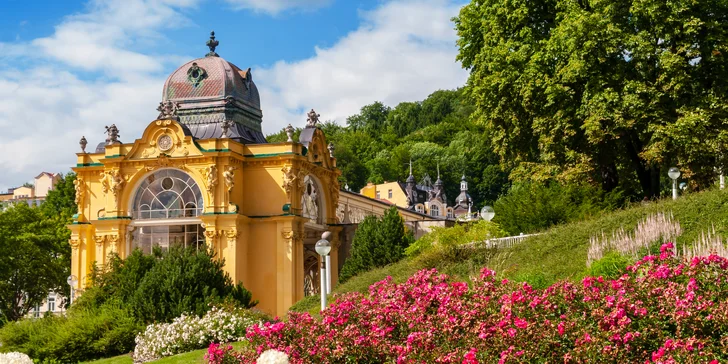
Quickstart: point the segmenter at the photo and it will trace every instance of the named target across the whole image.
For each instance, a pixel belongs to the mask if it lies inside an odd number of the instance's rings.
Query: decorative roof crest
[[[160,113],[157,119],[162,120],[174,120],[179,121],[178,110],[179,105],[171,100],[160,102],[160,103],[157,109]]]
[[[219,41],[215,39],[215,35],[214,31],[211,31],[210,36],[210,38],[206,43],[210,50],[210,52],[206,54],[206,57],[219,57],[219,56],[215,51],[216,47],[219,45]]]
[[[312,109],[307,113],[307,123],[306,128],[316,128],[319,121],[320,114],[318,114]]]

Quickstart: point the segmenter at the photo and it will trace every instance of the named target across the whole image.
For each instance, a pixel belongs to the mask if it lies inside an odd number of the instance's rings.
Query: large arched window
[[[132,206],[132,239],[133,247],[142,249],[146,253],[150,253],[153,247],[159,247],[163,250],[175,245],[188,247],[193,246],[199,248],[204,242],[204,229],[199,218],[203,209],[203,198],[200,188],[191,176],[179,170],[173,169],[162,169],[148,176],[137,189]]]

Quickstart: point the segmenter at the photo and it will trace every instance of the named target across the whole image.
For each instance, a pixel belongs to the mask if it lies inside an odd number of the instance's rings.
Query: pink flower
[[[562,320],[557,326],[557,329],[560,336],[563,336],[565,332],[565,324]]]

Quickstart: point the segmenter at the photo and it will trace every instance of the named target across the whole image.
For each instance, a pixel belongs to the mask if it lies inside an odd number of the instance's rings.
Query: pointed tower
[[[437,179],[434,185],[434,191],[433,198],[435,199],[439,199],[443,204],[447,205],[446,195],[445,194],[443,181],[441,179],[439,167],[439,162],[437,165]]]
[[[472,199],[468,192],[468,185],[464,174],[461,179],[460,188],[461,192],[456,199],[455,204],[455,214],[458,215],[463,214],[468,212],[469,208],[472,203]]]
[[[412,162],[410,158],[409,167],[409,175],[406,181],[405,191],[407,198],[408,204],[410,208],[414,206],[417,202],[417,198],[416,183],[415,177],[413,175]]]

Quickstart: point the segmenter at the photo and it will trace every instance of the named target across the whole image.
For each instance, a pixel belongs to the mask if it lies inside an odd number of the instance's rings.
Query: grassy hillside
[[[333,293],[366,292],[370,284],[391,276],[398,282],[403,281],[419,269],[434,268],[468,282],[484,265],[494,269],[502,276],[513,280],[526,281],[539,286],[546,285],[560,279],[580,279],[585,274],[587,253],[590,237],[603,232],[608,235],[620,228],[630,231],[635,228],[638,222],[650,215],[658,212],[671,213],[681,226],[684,233],[675,241],[678,249],[684,244],[692,244],[704,232],[714,229],[719,236],[728,237],[728,190],[712,190],[681,196],[677,201],[665,200],[638,205],[583,221],[561,225],[547,230],[544,234],[530,238],[509,249],[498,250],[481,248],[434,254],[425,254],[361,274],[336,287]],[[296,304],[291,310],[299,311],[318,312],[319,297],[309,297]]]

